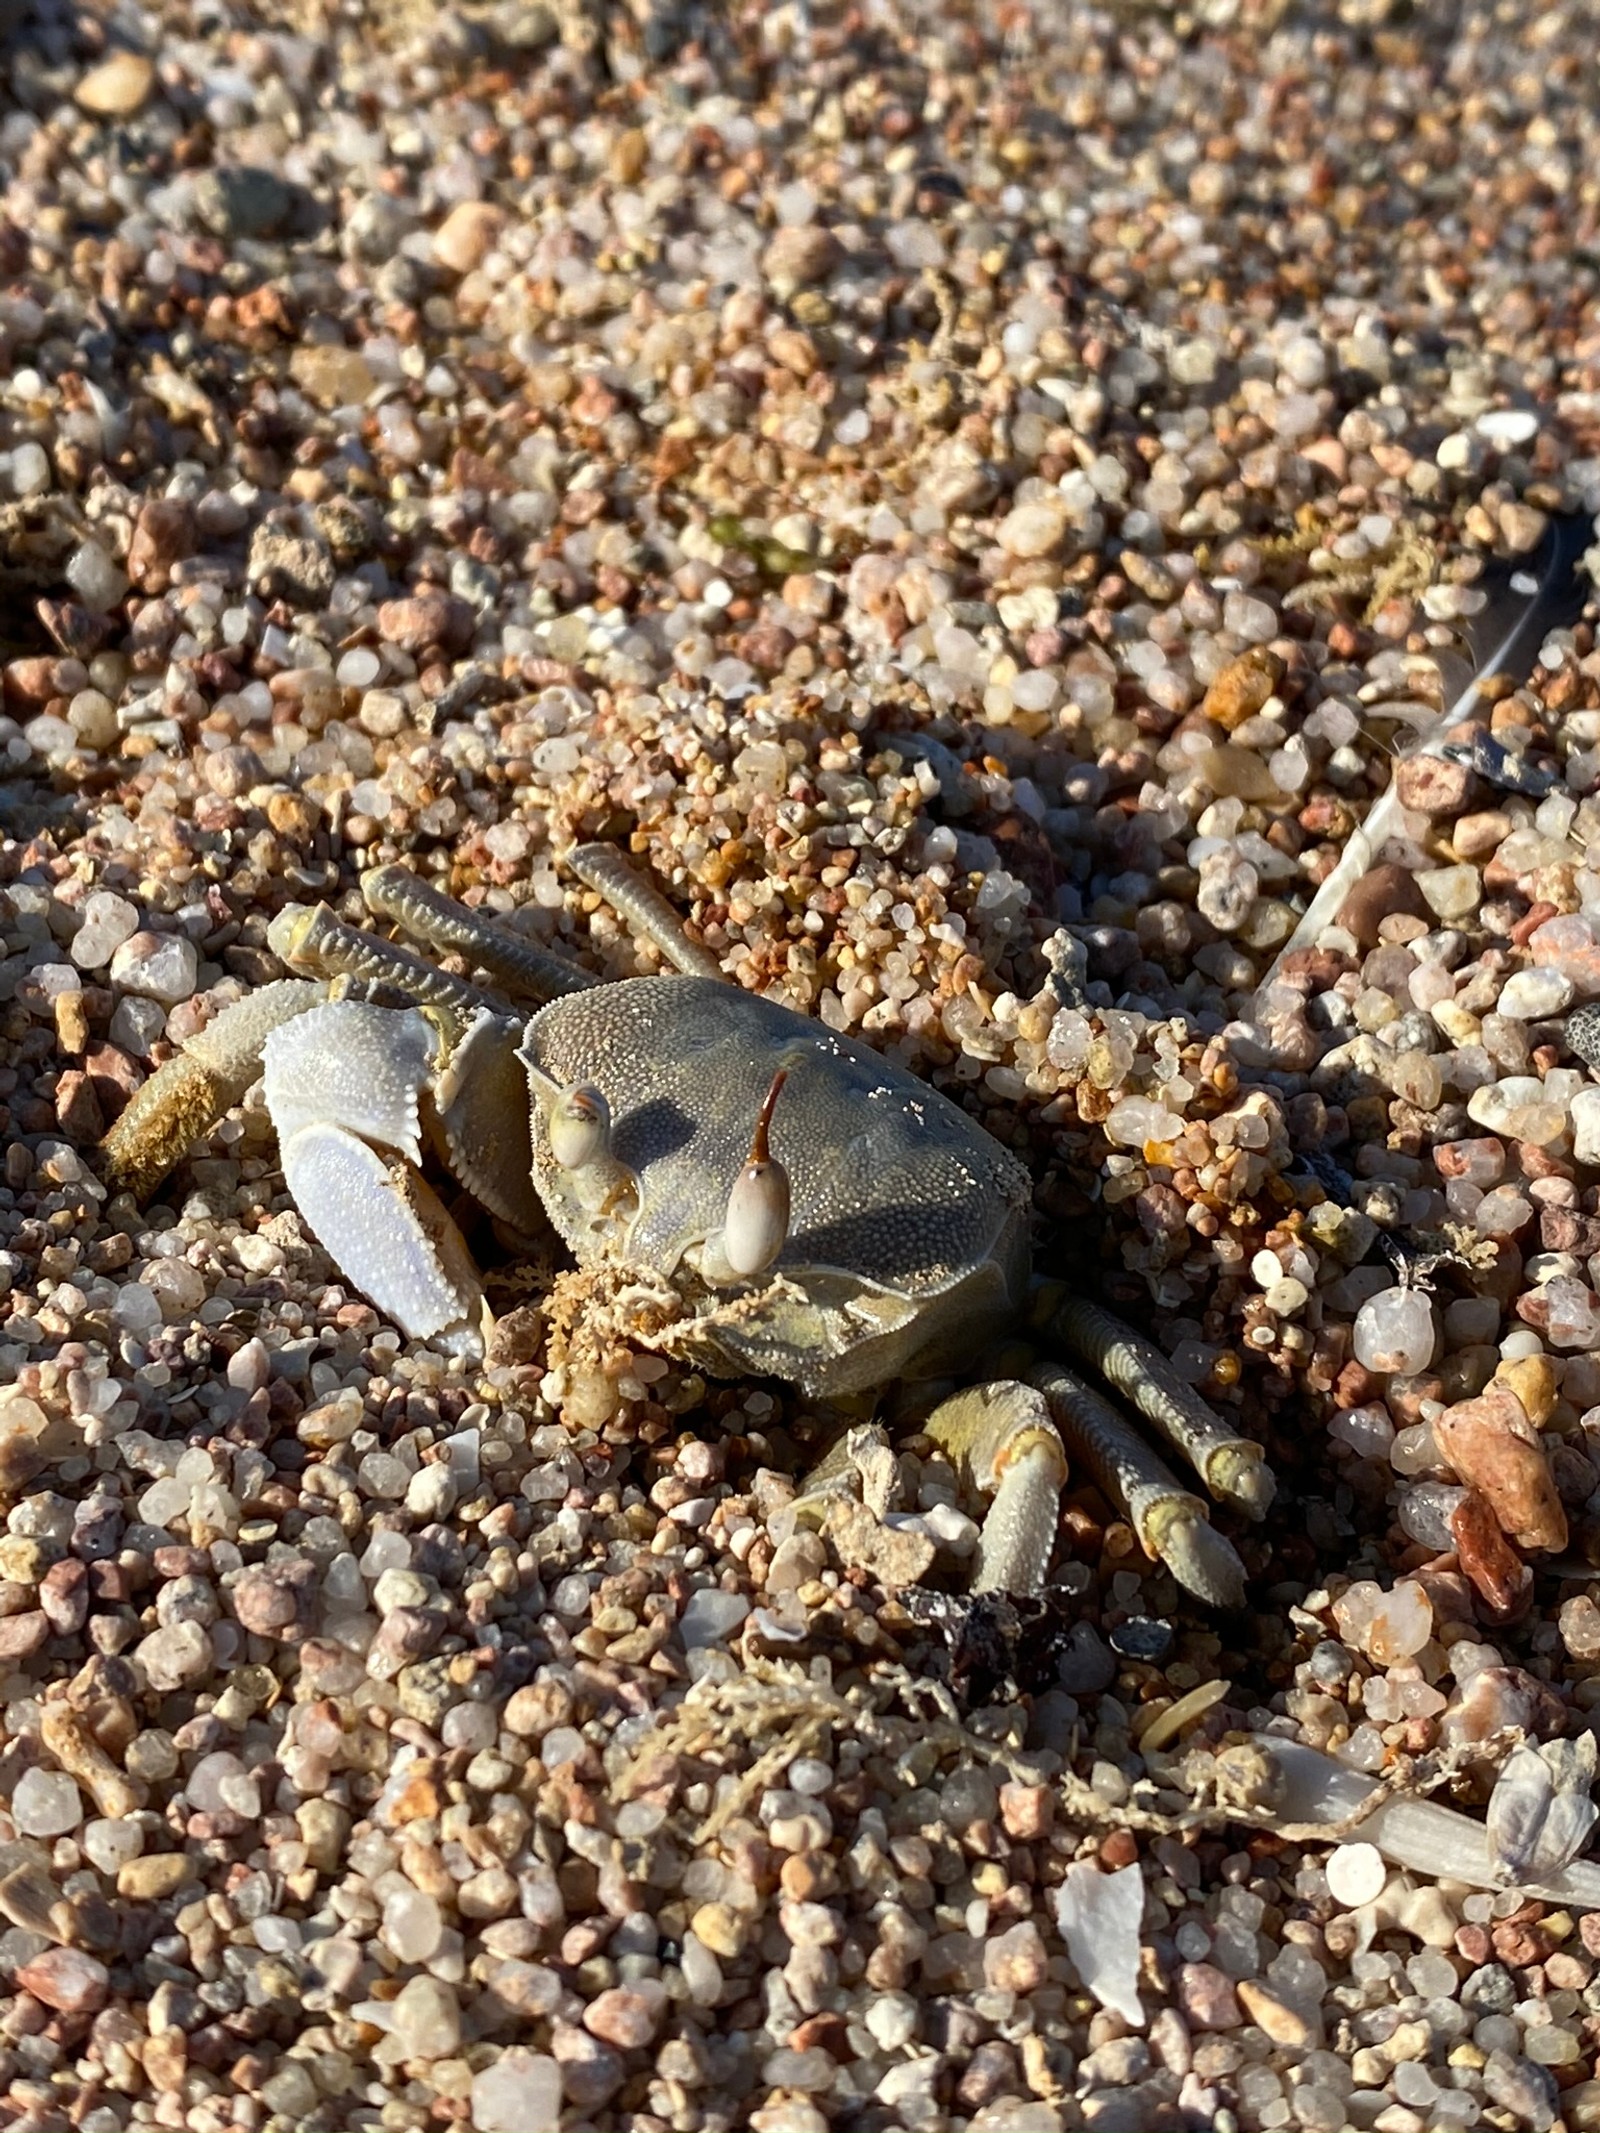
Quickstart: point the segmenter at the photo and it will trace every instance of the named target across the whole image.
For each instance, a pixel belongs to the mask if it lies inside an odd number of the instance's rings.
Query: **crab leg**
[[[1162,1351],[1091,1302],[1041,1289],[1035,1323],[1092,1368],[1149,1420],[1172,1447],[1184,1455],[1215,1499],[1229,1503],[1257,1520],[1266,1516],[1277,1486],[1260,1445],[1231,1428],[1174,1371]]]
[[[574,847],[567,860],[580,881],[603,896],[639,935],[651,942],[681,974],[726,981],[718,960],[707,950],[685,938],[680,917],[654,884],[630,867],[613,845],[598,843]]]
[[[921,1429],[949,1456],[970,1488],[991,1500],[980,1535],[978,1559],[970,1589],[1023,1595],[1037,1592],[1043,1584],[1055,1538],[1060,1491],[1068,1473],[1066,1455],[1048,1404],[1038,1391],[1013,1379],[960,1391],[941,1403],[924,1421]]]
[[[369,910],[438,950],[461,955],[514,990],[542,1001],[592,988],[603,981],[583,968],[492,922],[435,889],[397,865],[372,870],[362,877],[362,891]]]
[[[531,1155],[527,1127],[527,1085],[516,1053],[522,1024],[492,1011],[487,995],[466,981],[447,974],[401,947],[341,922],[326,906],[285,908],[268,932],[271,946],[284,960],[329,976],[333,998],[359,997],[362,991],[397,994],[399,1007],[415,1003],[439,1028],[441,1057],[424,1124],[451,1172],[488,1211],[526,1237],[542,1233],[546,1218],[531,1181]]]
[[[485,994],[467,982],[442,971],[407,950],[342,922],[327,906],[287,905],[272,922],[268,934],[269,946],[285,963],[323,975],[354,980],[363,985],[390,985],[419,1006],[438,1009],[462,1028],[491,1002]]]
[[[104,1137],[102,1145],[113,1185],[141,1200],[149,1196],[194,1143],[243,1098],[260,1073],[264,1044],[276,1029],[312,1009],[327,996],[324,984],[287,978],[252,993],[223,1010],[145,1082]]]
[[[1234,1606],[1243,1603],[1245,1568],[1228,1540],[1211,1526],[1203,1500],[1188,1492],[1110,1403],[1061,1365],[1043,1362],[1029,1371],[1029,1382],[1041,1395],[1071,1458],[1080,1463],[1111,1503],[1123,1510],[1146,1553],[1165,1564],[1182,1586],[1210,1606]]]

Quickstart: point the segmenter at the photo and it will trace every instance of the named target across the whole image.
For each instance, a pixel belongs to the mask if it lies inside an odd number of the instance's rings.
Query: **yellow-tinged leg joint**
[[[1042,1587],[1055,1538],[1060,1492],[1067,1475],[1066,1453],[1043,1396],[1034,1388],[1011,1380],[963,1390],[940,1404],[923,1424],[924,1431],[951,1459],[967,1486],[991,1500],[981,1533],[973,1590],[1029,1594]]]

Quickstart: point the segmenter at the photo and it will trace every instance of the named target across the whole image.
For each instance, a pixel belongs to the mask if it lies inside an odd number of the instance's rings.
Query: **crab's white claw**
[[[478,1276],[460,1233],[415,1166],[420,1157],[420,1099],[432,1072],[436,1038],[424,1015],[342,1000],[318,1008],[273,1033],[264,1053],[264,1096],[279,1139],[285,1182],[303,1218],[349,1282],[413,1338],[429,1340],[471,1356],[481,1353],[484,1304]]]
[[[324,1004],[273,1031],[263,1050],[263,1085],[266,1104],[281,1146],[307,1125],[337,1125],[372,1142],[403,1154],[413,1165],[421,1161],[420,1098],[433,1073],[438,1038],[426,1017],[416,1010],[397,1010],[343,999]]]
[[[465,1242],[431,1187],[402,1157],[384,1154],[340,1126],[307,1124],[281,1145],[285,1181],[304,1220],[353,1286],[412,1338],[432,1341],[471,1357],[482,1353],[483,1296]]]

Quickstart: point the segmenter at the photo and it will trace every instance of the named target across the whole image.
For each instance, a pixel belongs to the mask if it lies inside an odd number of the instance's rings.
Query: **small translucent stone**
[[[66,564],[64,576],[77,594],[83,606],[92,614],[105,614],[126,595],[130,581],[123,570],[97,541],[89,539],[79,545]]]
[[[915,2037],[920,2014],[916,2003],[907,1993],[892,1991],[879,1994],[872,1999],[864,2018],[866,2027],[882,2050],[891,2051],[900,2049]]]
[[[1600,1087],[1581,1089],[1572,1100],[1570,1113],[1574,1134],[1574,1153],[1579,1164],[1600,1164]]]
[[[741,1595],[726,1593],[716,1589],[706,1589],[694,1593],[684,1607],[679,1629],[686,1649],[725,1644],[745,1620],[750,1610],[750,1602]]]
[[[1399,1664],[1424,1648],[1433,1633],[1433,1609],[1424,1590],[1415,1580],[1402,1579],[1388,1592],[1369,1579],[1352,1584],[1333,1604],[1334,1617],[1344,1640],[1384,1667]]]
[[[194,944],[182,935],[137,932],[120,944],[111,958],[111,979],[118,987],[170,1006],[193,996],[198,980],[198,957]]]
[[[1542,1295],[1548,1307],[1547,1339],[1555,1347],[1590,1350],[1600,1347],[1600,1301],[1586,1285],[1572,1277],[1559,1276],[1544,1285]]]
[[[442,1938],[443,1922],[438,1902],[419,1888],[392,1891],[385,1899],[380,1934],[385,1946],[398,1961],[409,1964],[426,1963],[436,1954]]]
[[[1401,2061],[1394,2070],[1393,2083],[1396,2095],[1401,2102],[1414,2107],[1430,2105],[1436,2098],[1437,2088],[1434,2078],[1425,2066],[1415,2061]]]
[[[121,1867],[142,1854],[146,1834],[137,1822],[122,1819],[96,1818],[84,1825],[80,1840],[86,1857],[97,1870],[108,1875],[115,1875]]]
[[[123,898],[104,891],[93,893],[84,900],[79,928],[72,941],[70,951],[73,963],[81,970],[96,970],[105,966],[118,948],[139,930],[139,915],[135,905]]]
[[[1037,558],[1051,553],[1063,539],[1069,522],[1066,503],[1059,495],[1051,495],[1017,506],[1000,523],[995,536],[999,544],[1008,554],[1020,558]]]
[[[1447,922],[1467,916],[1478,908],[1483,892],[1482,878],[1477,868],[1466,864],[1422,870],[1414,876],[1418,887],[1436,917]]]
[[[1524,2050],[1528,2059],[1538,2065],[1555,2066],[1574,2063],[1581,2055],[1582,2048],[1579,2038],[1570,2030],[1558,2024],[1531,2025],[1525,2032]]]
[[[1139,1148],[1151,1143],[1165,1144],[1175,1139],[1183,1132],[1184,1122],[1160,1104],[1143,1098],[1129,1097],[1114,1105],[1104,1121],[1104,1131],[1116,1145]]]
[[[1235,933],[1245,924],[1255,906],[1259,891],[1259,879],[1256,868],[1231,845],[1202,860],[1196,902],[1201,915],[1221,933]]]
[[[1363,1367],[1382,1374],[1415,1374],[1428,1368],[1436,1357],[1437,1329],[1432,1305],[1426,1294],[1393,1286],[1377,1293],[1362,1304],[1354,1326],[1354,1353]]]
[[[55,1837],[76,1829],[82,1820],[83,1806],[78,1787],[72,1778],[61,1772],[35,1768],[24,1772],[17,1781],[11,1804],[11,1812],[20,1836]]]
[[[423,1976],[408,1981],[392,2004],[393,2029],[408,2057],[432,2061],[453,2055],[461,2040],[460,2010],[453,1987],[437,1979]]]
[[[1399,1055],[1388,1070],[1395,1094],[1421,1110],[1431,1111],[1437,1108],[1442,1097],[1443,1081],[1439,1061],[1425,1053],[1414,1051]]]
[[[1395,1437],[1393,1421],[1382,1403],[1372,1403],[1361,1407],[1335,1413],[1328,1423],[1328,1435],[1333,1441],[1347,1445],[1357,1457],[1369,1459],[1387,1458]]]
[[[471,2125],[477,2133],[549,2133],[560,2118],[562,2106],[561,2068],[556,2060],[522,2046],[510,2046],[474,2076],[471,2088]]]

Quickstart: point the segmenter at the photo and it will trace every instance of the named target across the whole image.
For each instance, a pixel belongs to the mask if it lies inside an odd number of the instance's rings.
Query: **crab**
[[[608,982],[444,896],[398,866],[367,871],[361,885],[370,915],[477,968],[500,988],[494,994],[321,907],[289,906],[272,924],[270,945],[296,975],[269,984],[222,1011],[149,1079],[105,1138],[112,1182],[142,1198],[259,1078],[290,1196],[345,1278],[407,1335],[471,1360],[483,1355],[491,1323],[481,1278],[461,1233],[422,1169],[428,1152],[517,1240],[559,1239],[581,1269],[599,1274],[634,1343],[720,1377],[775,1376],[819,1401],[840,1401],[901,1381],[952,1377],[1026,1323],[1085,1357],[1183,1450],[1213,1495],[1259,1517],[1272,1494],[1260,1447],[1233,1431],[1174,1376],[1158,1350],[1093,1307],[1031,1280],[1032,1181],[1023,1165],[957,1104],[866,1046],[725,979],[711,955],[686,937],[665,897],[605,845],[576,848],[571,870],[658,948],[672,973]],[[1033,1593],[1046,1577],[1069,1454],[1129,1517],[1141,1542],[1201,1598],[1223,1605],[1243,1598],[1243,1568],[1199,1497],[1184,1489],[1110,1403],[1031,1347],[1004,1355],[1014,1374],[939,1398],[918,1422],[987,1507],[973,1589]],[[859,1429],[804,1500],[824,1499],[862,1454]],[[507,1006],[507,994],[542,1001],[530,1014]]]

